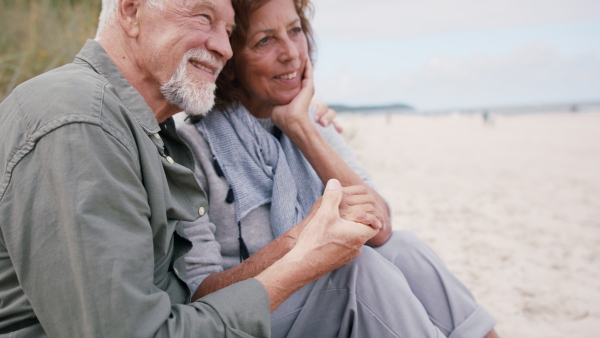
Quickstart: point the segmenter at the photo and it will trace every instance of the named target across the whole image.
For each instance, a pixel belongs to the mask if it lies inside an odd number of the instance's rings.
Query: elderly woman
[[[338,179],[345,188],[344,203],[365,206],[345,216],[368,222],[381,231],[367,243],[375,249],[366,248],[356,261],[368,268],[351,278],[346,274],[309,284],[272,313],[273,336],[361,336],[360,330],[369,336],[435,336],[441,333],[450,337],[495,337],[494,320],[474,299],[471,294],[448,270],[430,248],[411,233],[391,230],[388,206],[376,190],[369,174],[357,161],[352,152],[332,126],[322,127],[316,123],[310,101],[314,92],[311,58],[313,47],[311,27],[306,15],[312,8],[308,0],[233,0],[237,27],[230,39],[234,54],[217,81],[217,108],[202,120],[179,119],[178,131],[192,150],[197,162],[196,177],[208,195],[210,208],[207,216],[185,226],[184,230],[195,246],[186,258],[188,283],[197,298],[238,281],[252,277],[290,249],[302,228],[303,220],[323,191],[323,184],[332,178]],[[350,293],[363,293],[359,303],[369,302],[364,309],[354,311],[358,318],[350,319],[347,310],[340,316],[326,315],[334,298],[325,297],[329,291],[348,288]],[[336,278],[345,280],[356,278],[357,290],[345,284],[328,289],[320,284],[331,284]],[[386,329],[376,328],[366,323],[366,317],[375,317]],[[380,290],[371,294],[368,288]]]

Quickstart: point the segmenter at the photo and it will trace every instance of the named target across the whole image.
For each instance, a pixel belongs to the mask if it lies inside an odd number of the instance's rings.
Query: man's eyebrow
[[[212,2],[208,1],[187,0],[186,0],[184,3],[184,6],[192,10],[196,10],[203,7],[215,11],[216,9],[215,5]]]

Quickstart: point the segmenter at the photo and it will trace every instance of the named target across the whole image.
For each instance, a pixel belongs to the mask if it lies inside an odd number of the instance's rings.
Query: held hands
[[[343,198],[339,207],[340,215],[344,220],[365,224],[382,231],[385,224],[386,224],[384,216],[385,212],[377,201],[375,197],[365,185],[356,185],[342,188],[343,192]]]
[[[317,210],[311,211],[310,220],[303,228],[294,247],[290,253],[299,255],[310,267],[307,272],[311,275],[309,279],[315,279],[350,262],[354,258],[359,255],[363,244],[378,233],[377,227],[345,220],[341,218],[339,208],[345,193],[337,180],[332,179],[328,183]],[[361,218],[370,223],[376,224],[374,215],[368,213],[352,212],[344,211],[349,215],[361,215],[359,216],[350,216],[350,218]],[[346,211],[359,204],[360,197],[356,197],[347,202],[348,206],[343,206]],[[356,196],[352,192],[350,196]]]

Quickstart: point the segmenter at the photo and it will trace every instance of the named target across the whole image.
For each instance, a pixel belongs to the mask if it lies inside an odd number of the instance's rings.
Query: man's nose
[[[221,61],[224,63],[231,58],[233,54],[227,30],[223,27],[219,27],[214,29],[209,37],[206,42],[207,49],[216,53],[221,57]]]

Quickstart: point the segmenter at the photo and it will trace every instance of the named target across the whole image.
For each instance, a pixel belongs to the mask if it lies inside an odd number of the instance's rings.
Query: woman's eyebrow
[[[277,31],[274,29],[265,29],[263,30],[259,30],[252,34],[252,36],[254,36],[260,33],[271,34]],[[288,23],[286,27],[292,26],[298,23],[301,20],[298,18],[296,19],[295,19],[289,23]]]

